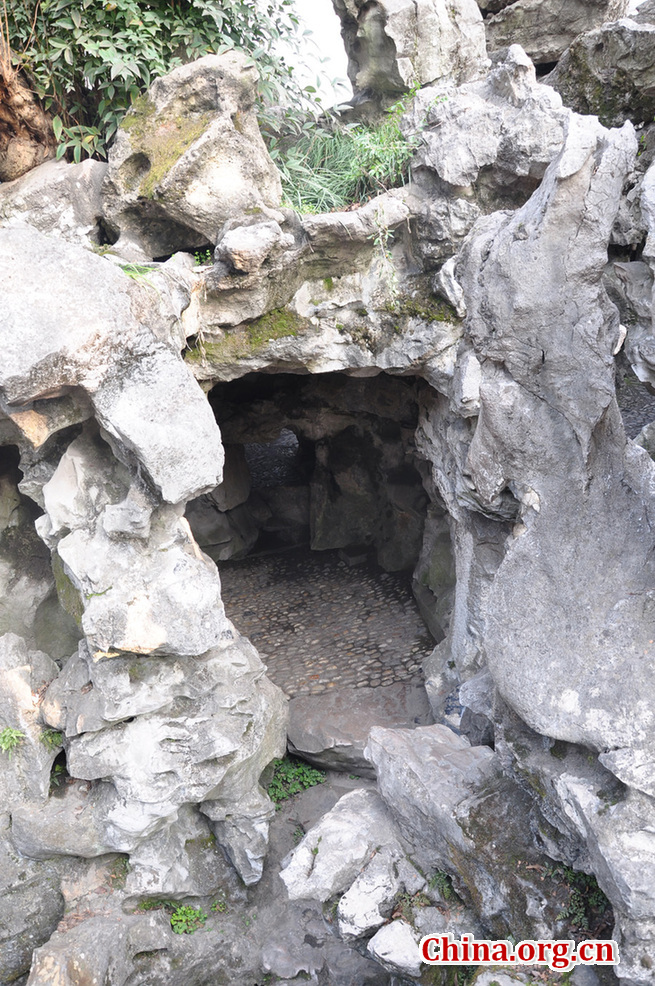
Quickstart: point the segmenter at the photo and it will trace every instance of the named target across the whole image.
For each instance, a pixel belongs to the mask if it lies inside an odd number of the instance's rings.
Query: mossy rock
[[[193,346],[186,351],[184,356],[187,361],[193,363],[206,363],[222,365],[238,360],[246,359],[265,349],[269,343],[281,338],[294,338],[308,329],[310,323],[289,308],[279,308],[269,312],[245,326],[241,326],[231,330],[227,330],[222,338],[205,341],[198,339]]]
[[[142,197],[151,199],[155,196],[157,187],[191,145],[206,131],[211,120],[211,113],[181,112],[175,115],[158,114],[154,105],[146,95],[137,99],[120,126],[129,134],[133,153],[122,169],[122,179],[131,189],[138,185],[138,192]]]
[[[52,566],[57,594],[62,607],[74,620],[80,629],[84,610],[83,601],[81,595],[65,572],[63,564],[58,554],[54,552],[52,558]]]

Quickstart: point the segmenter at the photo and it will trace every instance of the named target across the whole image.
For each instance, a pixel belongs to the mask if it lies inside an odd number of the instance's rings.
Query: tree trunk
[[[0,181],[4,182],[16,179],[55,154],[55,142],[50,118],[39,105],[28,87],[17,73],[12,72],[3,74],[0,69]]]

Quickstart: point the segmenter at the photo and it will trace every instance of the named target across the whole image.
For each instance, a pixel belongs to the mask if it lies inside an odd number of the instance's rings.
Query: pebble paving
[[[420,677],[422,660],[435,645],[421,618],[412,595],[410,574],[385,573],[372,564],[350,566],[340,559],[338,551],[311,552],[308,548],[296,548],[283,552],[219,565],[226,613],[240,632],[247,636],[257,648],[273,681],[291,698],[298,695],[319,694],[337,686],[375,687]]]

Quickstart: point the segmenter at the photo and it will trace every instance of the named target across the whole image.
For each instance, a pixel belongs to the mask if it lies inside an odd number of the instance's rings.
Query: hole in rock
[[[431,389],[421,380],[380,375],[366,378],[329,374],[250,374],[238,380],[216,385],[208,395],[223,436],[227,456],[222,485],[190,503],[186,514],[198,544],[219,566],[226,612],[240,631],[252,640],[269,667],[269,675],[288,695],[317,694],[338,686],[381,686],[421,676],[421,661],[443,637],[447,627],[455,581],[447,512],[431,486],[429,466],[418,455],[415,439],[420,401]]]

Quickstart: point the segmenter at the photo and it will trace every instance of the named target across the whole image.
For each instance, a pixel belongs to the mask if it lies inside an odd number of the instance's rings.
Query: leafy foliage
[[[178,902],[155,898],[150,898],[139,902],[138,911],[149,911],[162,909],[169,912],[171,927],[175,934],[192,934],[201,927],[207,920],[208,916],[202,909],[180,904]]]
[[[405,99],[392,106],[378,124],[343,124],[334,117],[326,117],[319,126],[313,121],[291,140],[278,142],[274,137],[270,142],[271,153],[281,173],[283,189],[289,204],[299,212],[323,212],[342,209],[351,204],[362,202],[376,193],[407,184],[411,159],[420,142],[419,135],[404,136],[400,128],[400,119],[405,109]]]
[[[289,756],[274,761],[274,771],[273,778],[268,788],[268,794],[277,806],[290,797],[308,788],[325,782],[326,778],[325,772],[310,766],[302,760]]]
[[[21,731],[6,726],[0,733],[0,750],[5,753],[11,758],[13,752],[26,737]]]
[[[105,155],[107,145],[135,98],[145,91],[153,80],[177,66],[209,53],[238,48],[246,51],[256,63],[261,76],[260,91],[262,105],[282,102],[294,108],[311,97],[310,87],[302,91],[296,86],[291,66],[274,49],[279,38],[297,38],[298,20],[293,9],[294,0],[267,0],[266,5],[250,0],[6,0],[8,45],[12,53],[14,65],[22,70],[44,107],[54,115],[53,128],[59,144],[58,158],[69,152],[76,162],[86,155]]]
[[[40,741],[51,751],[59,750],[63,743],[63,734],[57,730],[49,728],[44,728],[40,736]]]
[[[174,933],[179,934],[191,934],[200,928],[207,921],[207,914],[200,909],[197,909],[187,905],[178,905],[170,916],[171,926]]]

